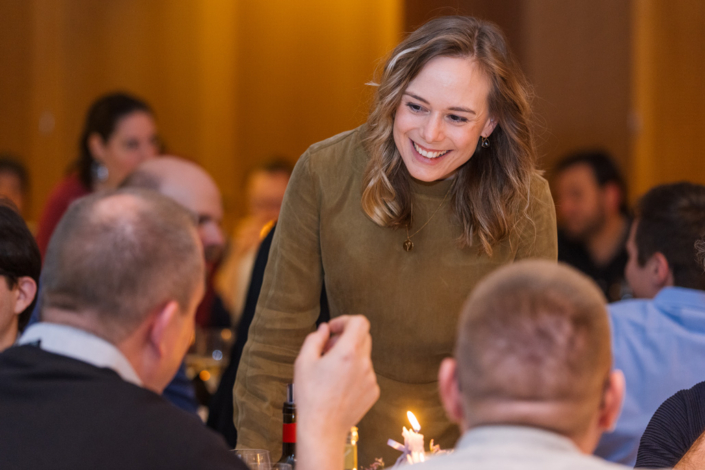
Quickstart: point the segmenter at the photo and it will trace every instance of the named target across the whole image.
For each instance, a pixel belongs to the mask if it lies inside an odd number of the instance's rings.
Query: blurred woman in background
[[[478,281],[497,267],[526,257],[557,259],[555,211],[548,186],[537,169],[528,88],[500,30],[492,24],[467,17],[446,17],[432,20],[407,37],[392,53],[384,68],[367,124],[310,147],[297,163],[288,187],[273,241],[257,309],[241,361],[234,390],[238,447],[267,448],[277,457],[281,440],[281,405],[285,398],[285,384],[291,381],[295,356],[318,318],[323,280],[325,285],[331,317],[361,313],[369,318],[373,340],[372,358],[381,392],[380,399],[359,424],[361,465],[367,466],[380,456],[389,464],[400,455],[386,445],[388,437],[399,439],[408,409],[416,413],[426,436],[445,448],[453,447],[459,432],[448,420],[438,398],[437,373],[441,360],[452,355],[460,306]]]
[[[37,236],[37,242],[43,257],[54,229],[71,202],[78,198],[95,191],[113,189],[117,188],[124,178],[140,163],[159,154],[160,145],[153,113],[148,104],[141,100],[125,93],[112,93],[99,98],[89,107],[79,144],[79,157],[70,173],[51,192],[40,219]]]

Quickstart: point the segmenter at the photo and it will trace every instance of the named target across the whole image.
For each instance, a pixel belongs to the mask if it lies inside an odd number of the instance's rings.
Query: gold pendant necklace
[[[407,238],[403,243],[403,248],[406,252],[410,252],[413,248],[414,244],[410,239],[417,234],[426,227],[436,214],[441,208],[445,202],[450,192],[450,188],[449,188],[440,204],[437,208],[433,213],[423,225],[423,226],[413,233],[414,234],[409,235],[409,226],[406,227]]]

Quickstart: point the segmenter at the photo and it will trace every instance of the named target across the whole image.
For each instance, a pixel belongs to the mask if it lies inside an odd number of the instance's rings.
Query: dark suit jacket
[[[0,466],[3,470],[84,469],[122,470],[229,469],[247,470],[245,466],[227,447],[220,436],[205,427],[198,418],[178,409],[153,392],[125,381],[111,369],[99,368],[81,361],[44,351],[34,345],[12,347],[0,354]]]

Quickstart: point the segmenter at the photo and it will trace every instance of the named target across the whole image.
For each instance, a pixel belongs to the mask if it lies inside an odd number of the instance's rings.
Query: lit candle
[[[418,432],[421,428],[419,423],[412,412],[408,410],[407,415],[413,429],[407,429],[403,427],[404,446],[408,451],[407,458],[411,464],[425,461],[424,446],[424,436]]]

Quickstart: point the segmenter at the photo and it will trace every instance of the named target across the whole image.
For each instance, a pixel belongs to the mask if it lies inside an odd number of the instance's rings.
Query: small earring
[[[481,136],[481,147],[486,149],[490,147],[490,143],[489,139],[483,136]]]
[[[101,163],[96,161],[94,163],[92,168],[94,176],[99,182],[103,182],[107,180],[109,175],[109,171],[107,167]]]

